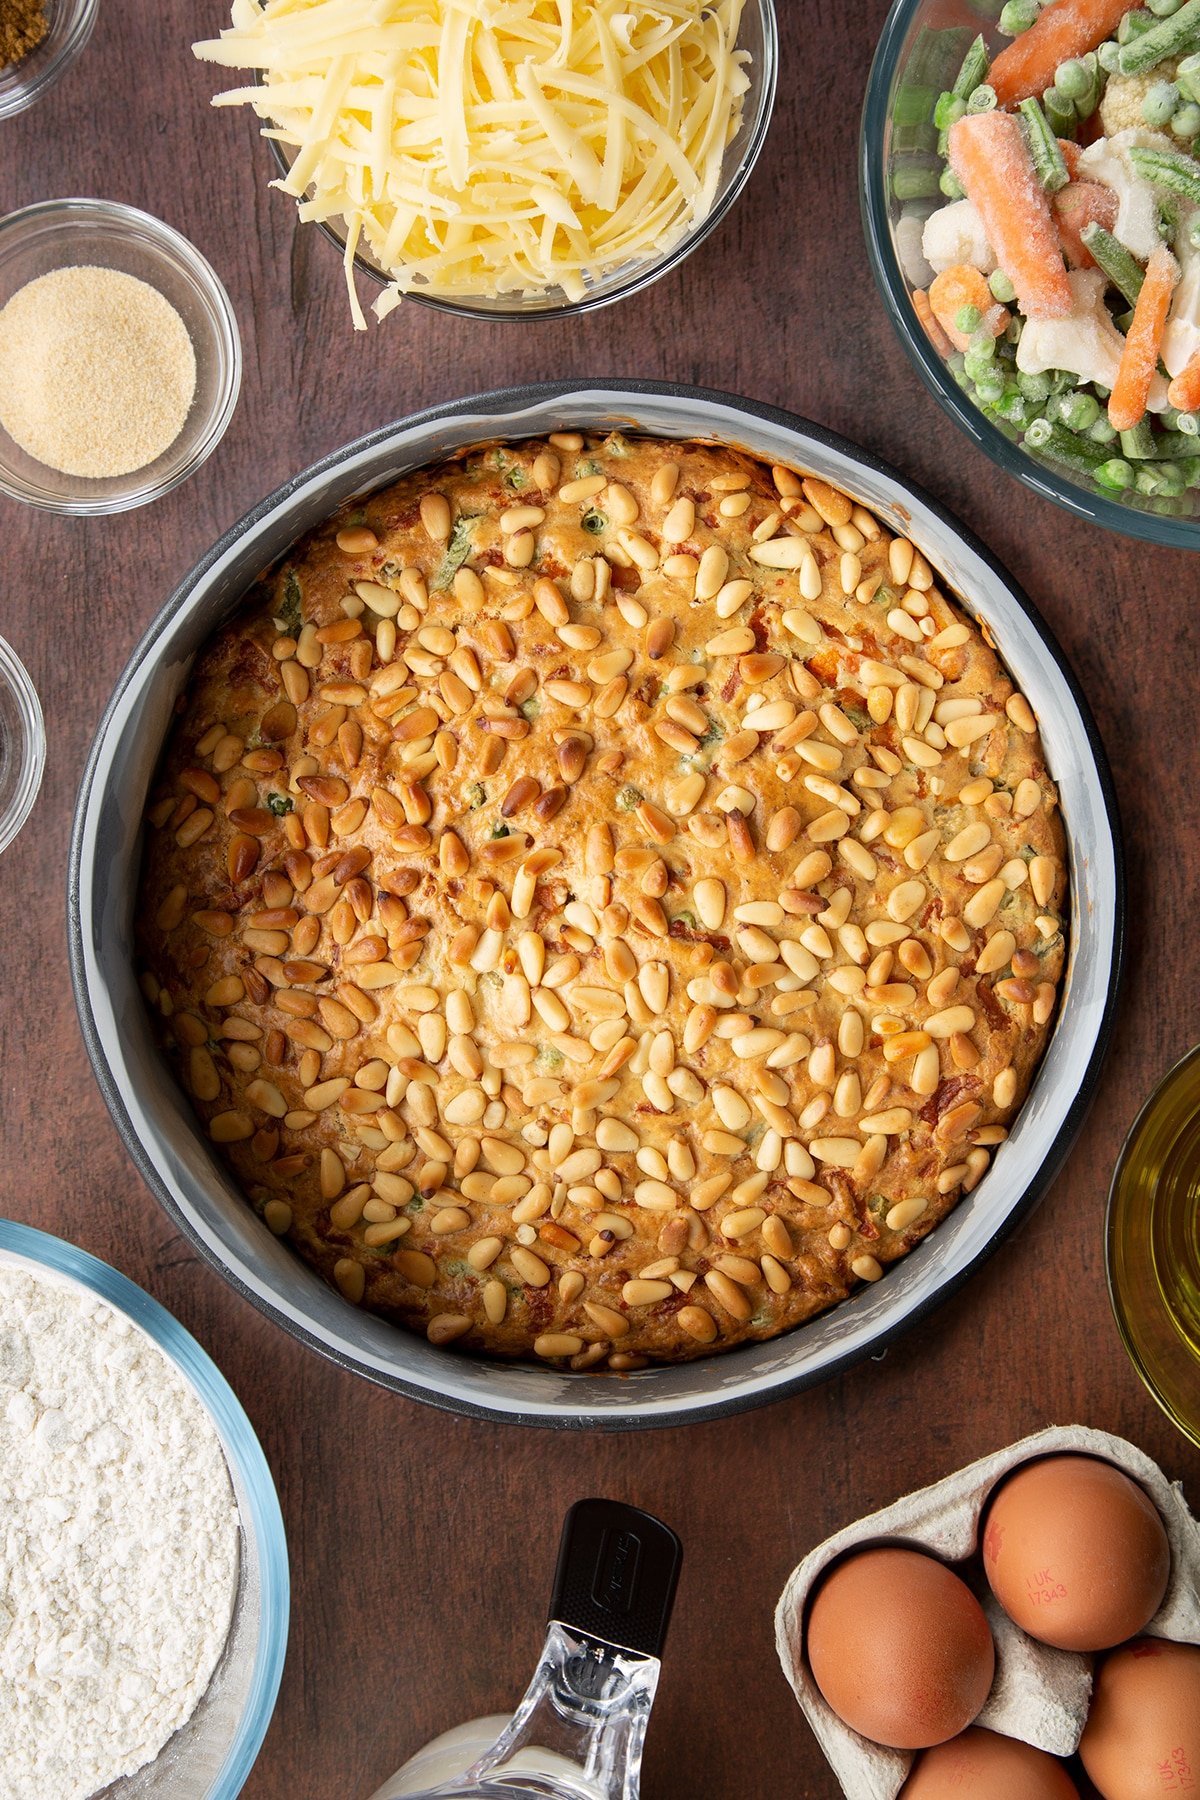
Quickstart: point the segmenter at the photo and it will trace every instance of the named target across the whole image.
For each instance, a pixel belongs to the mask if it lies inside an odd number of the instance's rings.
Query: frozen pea
[[[996,409],[1004,419],[1017,426],[1024,426],[1032,416],[1032,406],[1019,391],[1006,389],[997,405]]]
[[[1161,128],[1170,122],[1180,101],[1180,88],[1172,81],[1157,81],[1147,91],[1141,106],[1142,116],[1148,126],[1155,128]]]
[[[998,18],[998,28],[1003,35],[1015,37],[1032,27],[1039,17],[1040,9],[1036,0],[1006,0]]]
[[[933,121],[939,131],[947,130],[966,113],[966,102],[951,92],[947,91],[940,95],[934,110]]]
[[[1064,98],[1072,101],[1084,98],[1089,92],[1092,85],[1093,77],[1082,58],[1072,58],[1058,65],[1053,85]]]
[[[1082,391],[1069,396],[1063,396],[1062,421],[1069,429],[1077,433],[1088,431],[1098,418],[1100,410],[1097,401],[1090,395]]]

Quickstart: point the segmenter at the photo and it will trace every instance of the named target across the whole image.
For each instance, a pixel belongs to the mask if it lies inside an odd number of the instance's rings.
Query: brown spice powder
[[[42,0],[0,0],[0,68],[5,68],[20,62],[43,41],[49,29]]]

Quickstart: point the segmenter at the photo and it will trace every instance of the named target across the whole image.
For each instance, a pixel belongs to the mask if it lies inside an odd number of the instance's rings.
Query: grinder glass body
[[[514,1715],[473,1721],[448,1732],[423,1749],[378,1791],[375,1800],[638,1800],[642,1750],[661,1665],[659,1660],[678,1577],[681,1549],[674,1532],[648,1514],[616,1502],[588,1499],[571,1508],[564,1526],[545,1642],[533,1677]]]

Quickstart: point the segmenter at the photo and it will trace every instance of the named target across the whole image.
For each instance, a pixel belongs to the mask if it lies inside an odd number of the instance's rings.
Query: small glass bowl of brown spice
[[[36,204],[0,220],[0,491],[34,506],[71,515],[113,514],[158,498],[192,475],[220,441],[236,406],[242,371],[237,322],[224,287],[202,255],[172,227],[132,207],[96,199],[63,199]]]
[[[97,15],[98,0],[0,0],[0,120],[23,110],[42,96],[63,74],[87,44]]]

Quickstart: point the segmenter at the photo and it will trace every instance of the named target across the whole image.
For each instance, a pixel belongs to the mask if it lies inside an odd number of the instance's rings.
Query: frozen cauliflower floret
[[[1079,163],[1080,177],[1107,185],[1117,194],[1119,207],[1114,234],[1139,260],[1146,261],[1161,241],[1159,225],[1158,192],[1153,184],[1137,174],[1130,164],[1126,153],[1133,146],[1162,149],[1174,147],[1163,134],[1142,126],[1135,129],[1126,129],[1107,139],[1099,139],[1080,154]]]
[[[967,264],[989,275],[997,268],[997,259],[988,241],[979,212],[968,198],[951,203],[935,211],[925,222],[922,245],[925,258],[935,272],[940,273],[955,265]]]
[[[1103,300],[1108,280],[1099,269],[1068,272],[1073,304],[1071,314],[1061,319],[1039,320],[1026,319],[1017,347],[1016,360],[1019,371],[1031,374],[1058,369],[1070,371],[1082,381],[1091,381],[1110,388],[1114,385],[1125,341],[1114,325]],[[1166,384],[1158,374],[1153,378],[1148,404],[1150,411],[1162,411],[1167,405]]]
[[[894,233],[896,252],[903,271],[910,288],[927,288],[935,273],[923,254],[922,242],[925,220],[914,213],[906,212],[898,220]]]
[[[1108,80],[1099,106],[1100,120],[1105,134],[1110,137],[1126,130],[1137,130],[1146,127],[1141,107],[1149,91],[1159,83],[1174,81],[1179,59],[1171,58],[1156,65],[1151,69],[1136,75],[1113,74]]]
[[[1172,377],[1178,375],[1194,353],[1200,349],[1200,250],[1192,245],[1190,237],[1190,219],[1185,219],[1176,237],[1175,252],[1181,268],[1181,276],[1174,292],[1161,347],[1161,358]]]

